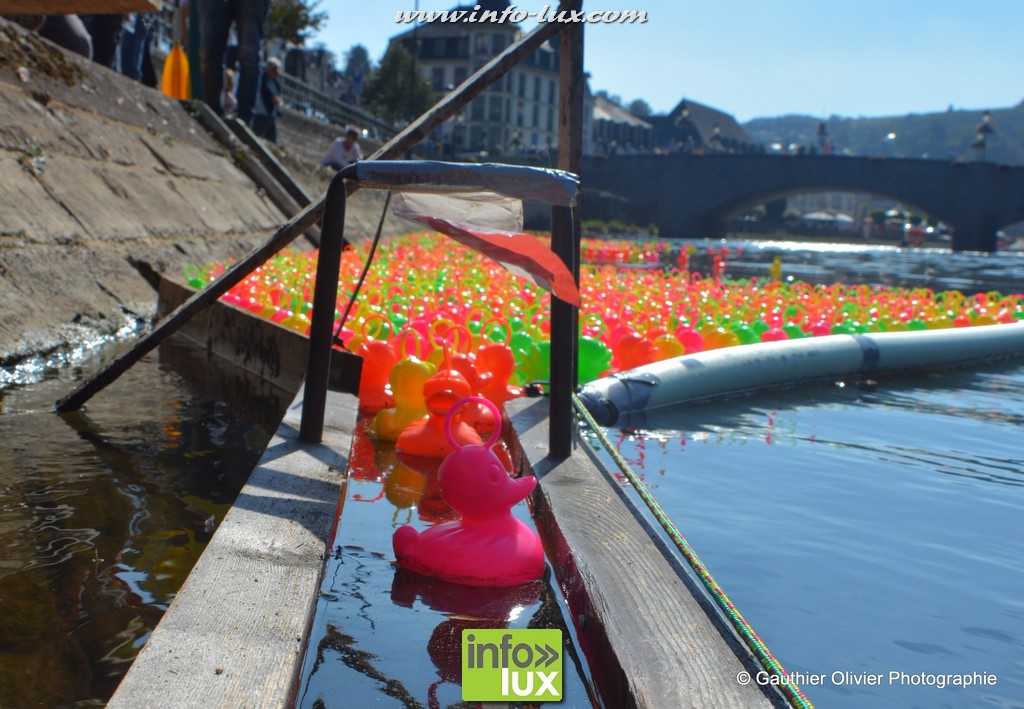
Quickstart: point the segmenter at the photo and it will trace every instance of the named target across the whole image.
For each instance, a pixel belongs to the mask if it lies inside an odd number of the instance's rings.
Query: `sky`
[[[744,122],[753,118],[793,114],[816,116],[873,117],[944,111],[951,105],[957,109],[999,109],[1024,101],[1024,3],[1019,0],[845,0],[650,0],[583,0],[583,10],[646,10],[647,22],[628,24],[585,24],[585,70],[591,74],[591,91],[605,90],[626,102],[643,98],[656,113],[666,113],[685,98],[718,108]],[[321,0],[316,9],[328,12],[329,20],[309,44],[322,43],[341,57],[353,44],[364,44],[375,63],[383,56],[389,38],[412,27],[395,22],[396,13],[406,10],[447,10],[474,0]],[[540,13],[546,2],[523,0],[515,4],[520,11]],[[520,25],[527,31],[537,24],[531,18]]]

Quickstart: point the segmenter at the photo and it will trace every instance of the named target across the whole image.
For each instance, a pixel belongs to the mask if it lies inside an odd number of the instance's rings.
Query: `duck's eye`
[[[488,467],[487,477],[491,483],[498,483],[501,477],[504,473],[504,471],[499,465],[493,464]]]

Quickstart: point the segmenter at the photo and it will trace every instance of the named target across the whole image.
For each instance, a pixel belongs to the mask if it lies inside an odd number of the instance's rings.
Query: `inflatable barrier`
[[[1024,354],[1024,323],[1015,323],[950,329],[849,335],[832,335],[725,348],[676,357],[640,367],[591,382],[582,388],[579,397],[599,425],[612,426],[626,415],[676,404],[830,378],[884,372],[917,370]]]

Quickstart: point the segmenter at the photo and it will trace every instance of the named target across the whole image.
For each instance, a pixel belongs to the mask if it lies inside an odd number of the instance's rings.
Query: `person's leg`
[[[223,0],[198,0],[200,48],[199,48],[201,84],[203,93],[202,99],[219,114],[220,110],[219,99],[223,84],[223,63],[231,17],[229,5]]]
[[[253,116],[251,122],[253,133],[258,137],[267,138],[270,128],[270,123],[271,117],[263,114],[258,114]]]
[[[122,32],[123,18],[119,12],[114,14],[95,14],[83,16],[82,21],[92,38],[93,50],[92,60],[106,68],[116,69],[117,51]]]
[[[239,42],[238,53],[239,77],[237,94],[238,102],[238,118],[250,124],[257,94],[260,69],[260,56],[264,24],[270,0],[229,0],[230,7],[234,8],[236,25]]]
[[[39,31],[39,35],[87,58],[92,59],[92,39],[78,15],[54,15],[47,17]]]
[[[136,13],[130,28],[123,32],[119,49],[119,69],[121,73],[137,81],[141,80],[142,52],[148,30],[143,13]]]

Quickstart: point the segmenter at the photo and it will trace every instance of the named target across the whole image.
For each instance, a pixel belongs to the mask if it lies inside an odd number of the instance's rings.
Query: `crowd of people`
[[[257,136],[276,142],[276,119],[280,112],[281,96],[279,77],[281,62],[274,56],[261,63],[261,54],[269,0],[191,0],[197,6],[189,7],[190,0],[169,0],[165,4],[172,8],[171,30],[173,42],[187,49],[191,40],[199,45],[189,54],[199,58],[198,80],[194,86],[195,98],[203,99],[221,115],[227,118],[236,117],[252,127]],[[154,64],[154,46],[157,13],[113,13],[105,14],[18,16],[11,18],[49,40],[91,60],[152,87],[157,87],[160,71]],[[194,20],[197,26],[190,33],[189,20]]]

